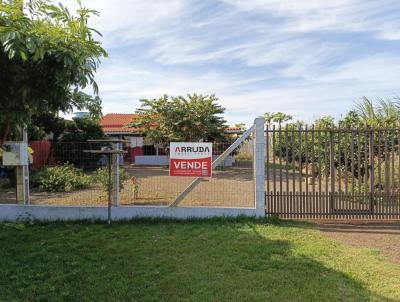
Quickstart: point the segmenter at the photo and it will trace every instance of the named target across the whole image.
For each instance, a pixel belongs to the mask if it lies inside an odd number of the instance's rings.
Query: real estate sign
[[[212,143],[202,143],[180,142],[170,142],[170,176],[177,176],[200,177],[211,177],[212,173]]]

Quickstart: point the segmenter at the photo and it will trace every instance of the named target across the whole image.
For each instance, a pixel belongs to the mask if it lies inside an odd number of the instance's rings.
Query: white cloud
[[[350,31],[375,32],[378,37],[391,40],[400,38],[399,34],[400,22],[398,17],[400,10],[400,2],[395,0],[377,1],[351,0],[311,0],[305,1],[289,0],[285,1],[277,0],[223,0],[224,2],[234,6],[238,9],[247,12],[264,12],[269,13],[274,16],[282,18],[283,24],[283,30],[291,32],[334,31]]]
[[[192,92],[207,94],[214,93],[220,97],[221,104],[227,108],[227,117],[231,123],[242,121],[249,123],[257,116],[267,111],[282,111],[292,114],[296,118],[308,121],[320,116],[329,114],[337,117],[350,109],[359,98],[364,95],[373,98],[377,96],[386,97],[391,97],[399,94],[398,81],[400,77],[400,58],[383,54],[366,57],[352,62],[332,67],[317,77],[305,79],[279,85],[274,87],[268,84],[274,77],[262,76],[246,78],[243,74],[227,74],[217,71],[200,74],[190,71],[183,71],[171,73],[168,69],[149,69],[142,66],[136,67],[128,67],[116,62],[112,65],[107,67],[107,73],[101,73],[99,79],[105,112],[115,112],[117,107],[120,112],[133,112],[139,104],[138,99],[143,98],[155,98],[165,93],[173,95],[180,95]],[[257,82],[266,83],[253,90],[245,88]]]
[[[117,48],[124,44],[135,39],[148,39],[152,37],[159,37],[165,28],[166,24],[172,25],[180,16],[184,11],[186,0],[152,0],[148,1],[138,0],[120,0],[116,1],[102,0],[82,0],[83,6],[96,10],[100,13],[100,17],[92,17],[89,23],[103,34],[103,41],[107,48]],[[62,3],[69,7],[72,11],[77,8],[76,0],[63,0]]]
[[[226,0],[222,1],[168,0],[135,0],[107,1],[83,0],[84,5],[99,11],[101,16],[93,19],[92,25],[104,33],[104,44],[111,56],[100,68],[97,76],[105,112],[133,112],[138,104],[138,99],[157,97],[165,93],[175,95],[194,92],[206,94],[215,93],[227,109],[227,117],[232,123],[241,121],[250,122],[265,111],[285,111],[299,118],[308,120],[321,115],[331,114],[337,116],[344,112],[363,95],[387,97],[399,94],[400,62],[399,48],[400,32],[400,2],[395,0],[377,1],[351,0],[311,0],[307,1],[287,0]]]
[[[241,95],[232,95],[226,97],[229,102],[231,100],[237,104],[240,104],[239,100],[242,99],[246,100],[246,107],[257,108],[258,112],[273,111],[284,111],[289,113],[300,119],[311,120],[318,116],[327,115],[332,115],[338,117],[354,106],[355,102],[359,101],[361,96],[366,96],[373,99],[377,97],[389,98],[400,95],[398,83],[400,76],[400,57],[388,54],[380,54],[366,57],[330,68],[315,78],[284,85],[275,88],[265,89],[261,89],[254,92]],[[253,116],[257,116],[257,111],[253,110]]]
[[[382,53],[356,59],[342,65],[319,77],[319,81],[323,83],[336,83],[343,86],[351,85],[355,91],[360,92],[370,93],[374,91],[377,93],[390,93],[400,92],[398,85],[398,80],[400,77],[400,57],[389,53]]]

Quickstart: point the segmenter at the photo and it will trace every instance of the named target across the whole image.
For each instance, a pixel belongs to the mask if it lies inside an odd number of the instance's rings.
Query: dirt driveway
[[[340,222],[323,222],[318,222],[320,230],[325,233],[329,237],[343,242],[352,246],[370,248],[379,250],[383,256],[394,262],[400,263],[400,222],[391,223],[387,222],[354,222],[350,223]]]

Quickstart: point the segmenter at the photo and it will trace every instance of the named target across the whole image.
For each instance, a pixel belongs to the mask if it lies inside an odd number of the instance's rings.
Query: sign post
[[[181,142],[170,142],[170,176],[200,177],[212,177],[212,143],[203,143]]]
[[[16,202],[22,202],[26,205],[30,204],[29,203],[29,166],[28,149],[28,145],[27,132],[25,127],[22,130],[23,137],[23,141],[8,141],[4,142],[5,151],[3,153],[3,166],[15,166],[16,182]]]
[[[212,168],[214,168],[218,166],[222,161],[245,141],[245,139],[249,137],[253,132],[255,128],[255,125],[253,125],[248,129],[231,145],[221,154],[214,160],[212,164]],[[200,182],[202,178],[198,177],[192,181],[176,198],[169,206],[172,207],[176,207]]]

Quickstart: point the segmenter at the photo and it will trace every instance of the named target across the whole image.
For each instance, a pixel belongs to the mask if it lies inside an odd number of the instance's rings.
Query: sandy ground
[[[254,196],[253,173],[252,167],[239,167],[219,169],[214,171],[212,178],[203,180],[183,201],[180,205],[193,206],[216,206],[239,207],[254,207]],[[130,179],[124,183],[124,188],[121,192],[121,204],[130,205],[141,205],[145,204],[158,205],[166,205],[171,203],[194,179],[189,177],[170,177],[168,167],[163,167],[126,166],[125,169],[129,175]],[[107,195],[100,186],[93,185],[90,189],[82,190],[69,193],[59,193],[39,192],[33,188],[31,191],[31,204],[40,204],[87,205],[102,205],[107,203]],[[15,192],[12,190],[0,190],[0,203],[15,203]],[[135,183],[137,183],[137,188],[135,191]]]
[[[329,222],[323,221],[325,222],[318,222],[319,228],[323,232],[329,237],[340,241],[352,246],[370,248],[379,250],[383,256],[393,262],[400,263],[400,222],[391,223],[387,222],[335,222],[333,221]]]

